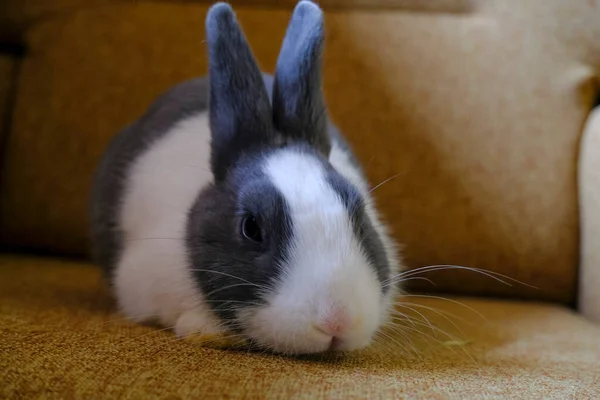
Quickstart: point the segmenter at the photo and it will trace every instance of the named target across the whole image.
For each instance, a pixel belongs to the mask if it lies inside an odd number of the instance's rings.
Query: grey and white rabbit
[[[397,288],[387,282],[399,271],[400,263],[396,248],[373,205],[368,182],[350,148],[328,118],[321,86],[321,57],[324,37],[322,9],[310,1],[300,1],[294,9],[273,76],[261,73],[231,7],[223,2],[212,5],[206,18],[209,76],[182,83],[162,95],[141,118],[114,137],[96,172],[92,197],[92,237],[94,257],[109,279],[122,314],[138,322],[154,321],[173,329],[177,336],[228,334],[239,335],[261,348],[288,354],[314,353],[330,350],[348,351],[370,345],[375,333],[388,321]]]

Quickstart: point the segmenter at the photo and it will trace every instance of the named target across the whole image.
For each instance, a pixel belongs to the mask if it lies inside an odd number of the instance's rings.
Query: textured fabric
[[[600,322],[600,246],[598,241],[600,237],[600,107],[597,107],[590,116],[584,128],[584,133],[581,145],[579,175],[581,230],[581,256],[579,278],[580,282],[579,291],[579,308],[584,315],[593,321]]]
[[[575,299],[578,234],[576,170],[578,141],[594,90],[594,69],[600,67],[600,9],[595,2],[554,0],[494,1],[477,1],[471,12],[460,14],[347,11],[328,12],[326,18],[325,90],[333,117],[355,147],[374,185],[396,175],[375,191],[380,207],[403,246],[409,267],[433,264],[460,264],[497,271],[538,287],[535,291],[521,285],[506,287],[480,275],[456,271],[438,273],[433,277],[438,289],[462,293],[528,297],[571,303]],[[142,3],[135,5],[102,7],[58,15],[31,28],[28,35],[30,54],[23,66],[6,171],[5,193],[0,212],[0,237],[5,243],[68,254],[86,253],[87,202],[91,173],[111,135],[141,114],[158,94],[180,81],[206,72],[206,52],[202,43],[206,6],[193,4]],[[290,12],[254,8],[237,11],[263,69],[272,71]]]
[[[382,335],[373,348],[341,358],[321,357],[287,358],[262,354],[204,348],[194,343],[176,340],[170,332],[131,324],[114,313],[96,269],[72,262],[4,256],[0,258],[0,398],[110,398],[133,399],[162,398],[288,398],[392,399],[402,397],[432,399],[595,399],[600,397],[600,329],[565,308],[550,305],[458,299],[462,305],[450,301],[423,299],[413,303],[444,312],[449,320],[426,308],[416,307],[432,324],[436,337],[423,319],[414,313],[416,333],[408,323],[406,330]],[[442,331],[457,336],[449,339]]]

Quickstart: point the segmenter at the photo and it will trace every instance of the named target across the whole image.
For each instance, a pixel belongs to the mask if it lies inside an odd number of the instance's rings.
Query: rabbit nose
[[[326,314],[314,327],[321,332],[333,337],[337,337],[342,335],[353,327],[352,321],[349,315],[346,310],[340,309],[335,309]]]

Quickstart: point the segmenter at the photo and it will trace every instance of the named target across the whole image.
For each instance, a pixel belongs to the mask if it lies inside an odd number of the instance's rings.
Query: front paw
[[[228,348],[245,345],[245,340],[237,335],[233,335],[226,330],[220,327],[213,317],[195,310],[186,312],[179,317],[175,325],[175,333],[178,337],[191,342],[200,344],[205,347]]]
[[[180,315],[175,324],[174,331],[177,337],[182,338],[187,338],[192,336],[205,335],[209,336],[222,334],[224,331],[219,325],[213,316],[207,314],[207,313],[197,310],[190,310],[192,311],[187,311]]]

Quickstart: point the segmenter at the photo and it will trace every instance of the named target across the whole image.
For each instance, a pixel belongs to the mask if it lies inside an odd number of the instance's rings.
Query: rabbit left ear
[[[217,181],[224,179],[230,169],[243,153],[251,149],[267,145],[276,139],[272,121],[272,112],[267,92],[262,75],[234,13],[227,3],[218,3],[210,8],[206,18],[206,30],[208,49],[210,90],[209,95],[209,109],[211,133],[211,167]]]
[[[276,128],[287,138],[306,142],[325,155],[329,155],[331,145],[327,130],[327,117],[324,96],[322,91],[321,64],[321,58],[324,39],[324,30],[323,13],[317,5],[310,1],[300,1],[295,8],[285,36],[276,66],[273,93],[273,121]]]

